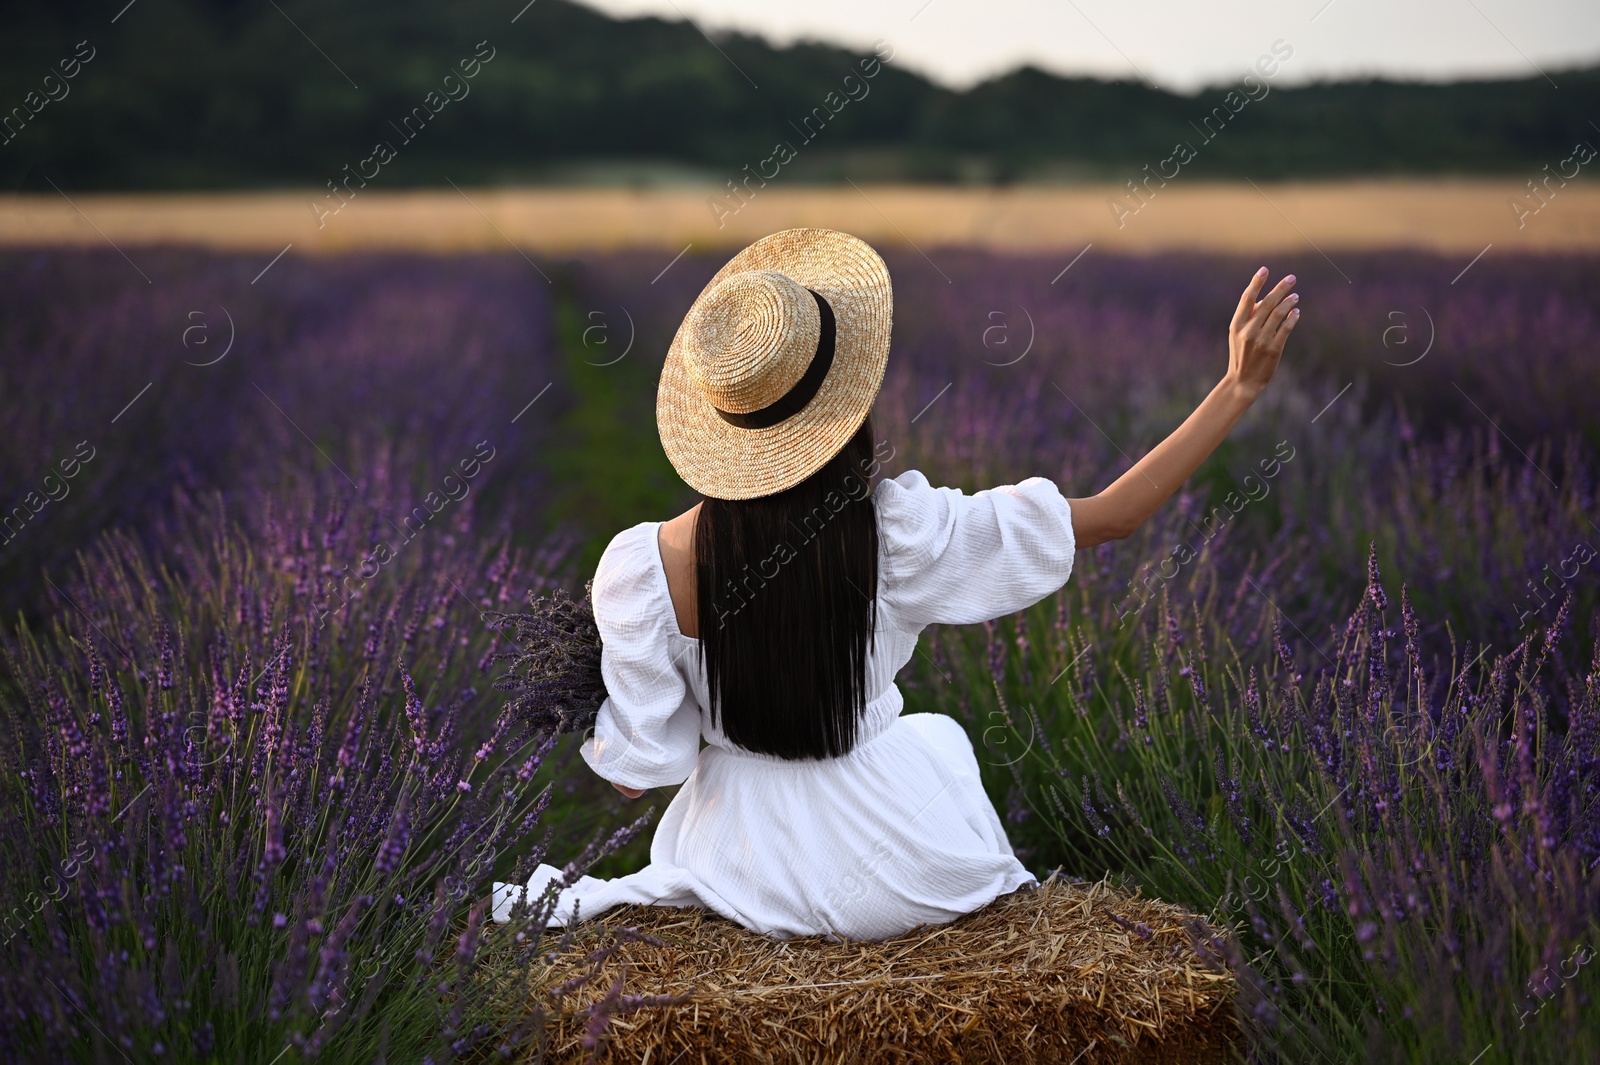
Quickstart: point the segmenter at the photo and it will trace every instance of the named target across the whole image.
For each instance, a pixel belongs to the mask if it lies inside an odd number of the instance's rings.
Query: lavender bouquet
[[[555,733],[582,732],[592,727],[607,693],[601,671],[602,642],[591,606],[592,580],[581,598],[573,599],[563,588],[537,598],[530,593],[531,611],[526,613],[491,612],[485,616],[491,625],[509,633],[516,647],[496,654],[493,660],[510,660],[510,670],[494,683],[494,689],[512,694],[506,709],[511,718],[535,731]]]

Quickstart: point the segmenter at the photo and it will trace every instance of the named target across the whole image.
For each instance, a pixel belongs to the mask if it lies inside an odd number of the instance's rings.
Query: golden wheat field
[[[921,246],[966,245],[1005,251],[1076,251],[1088,245],[1133,252],[1183,248],[1252,251],[1304,248],[1411,247],[1472,255],[1492,244],[1507,250],[1550,251],[1600,248],[1600,187],[1575,183],[1541,188],[1542,200],[1521,179],[1373,180],[1306,183],[1171,183],[1136,196],[1125,187],[1108,185],[996,188],[865,186],[759,188],[738,198],[726,188],[451,188],[395,192],[359,189],[340,198],[288,192],[17,195],[0,201],[0,244],[186,243],[220,248],[335,252],[363,247],[456,251],[514,247],[526,253],[560,253],[583,248],[740,246],[777,229],[811,224],[849,231],[873,242]]]

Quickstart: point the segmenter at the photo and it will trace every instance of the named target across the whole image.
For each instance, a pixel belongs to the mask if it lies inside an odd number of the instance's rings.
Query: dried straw
[[[1125,894],[1106,884],[1066,883],[1052,877],[1038,887],[1020,890],[946,926],[927,926],[883,942],[833,944],[819,938],[773,941],[700,908],[620,907],[587,924],[594,933],[630,926],[662,943],[633,942],[611,957],[588,986],[559,1000],[549,1023],[548,1061],[581,1061],[584,1024],[592,1006],[622,977],[627,995],[684,995],[682,1004],[644,1007],[611,1021],[608,1060],[674,1065],[720,1062],[931,1062],[1194,1063],[1227,1061],[1238,1031],[1232,1010],[1233,977],[1195,951],[1188,928],[1193,916],[1173,905]],[[579,936],[565,960],[574,961],[593,948]]]

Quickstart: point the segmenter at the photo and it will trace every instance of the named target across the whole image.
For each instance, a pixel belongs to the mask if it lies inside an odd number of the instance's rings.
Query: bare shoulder
[[[692,639],[697,635],[695,610],[693,537],[695,521],[699,511],[699,503],[693,508],[674,518],[662,523],[659,529],[658,544],[679,631]]]
[[[683,513],[662,523],[659,533],[659,541],[664,557],[670,552],[674,555],[692,556],[693,532],[700,505],[696,505]]]

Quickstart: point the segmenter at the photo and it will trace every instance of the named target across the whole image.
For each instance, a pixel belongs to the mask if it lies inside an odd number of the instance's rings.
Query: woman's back
[[[865,742],[891,724],[903,705],[894,678],[915,652],[918,635],[927,624],[984,621],[1022,609],[1058,589],[1069,577],[1075,552],[1070,508],[1053,482],[1039,477],[967,495],[954,488],[935,488],[916,470],[879,483],[873,495],[878,525],[878,625],[868,654],[866,678],[867,705],[858,742]],[[609,691],[625,693],[609,717],[616,729],[597,719],[595,736],[600,749],[591,763],[605,777],[634,788],[681,782],[690,767],[687,720],[673,720],[673,715],[695,716],[695,734],[720,747],[734,747],[711,719],[705,672],[697,659],[696,639],[683,632],[682,620],[694,614],[672,588],[671,567],[659,545],[663,522],[646,522],[617,534],[601,558],[593,588],[595,614],[607,652],[601,665]],[[646,753],[654,760],[675,743],[674,758],[657,773],[644,769],[630,781],[616,772],[633,760],[623,753],[630,744],[618,713],[628,718],[637,744],[657,729],[672,737]],[[738,592],[747,601],[772,591],[757,576]],[[803,547],[803,529],[793,536],[792,548]]]

